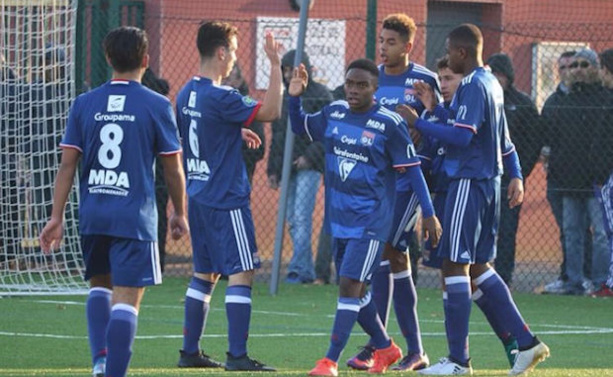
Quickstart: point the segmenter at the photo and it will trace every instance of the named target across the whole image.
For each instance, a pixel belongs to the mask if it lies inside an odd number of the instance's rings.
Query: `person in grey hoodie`
[[[316,197],[324,167],[324,152],[323,145],[318,142],[312,142],[306,138],[296,137],[294,143],[291,172],[288,196],[287,219],[290,234],[293,244],[293,254],[289,265],[286,282],[296,284],[313,282],[315,275],[313,263],[311,239],[312,231],[312,220]],[[285,90],[281,117],[272,123],[272,141],[270,146],[267,171],[269,187],[276,190],[279,186],[281,179],[286,130],[288,119],[288,102],[289,96]],[[328,89],[323,85],[312,81],[312,68],[308,55],[304,52],[302,62],[309,72],[309,83],[306,91],[302,98],[304,108],[307,113],[316,112],[332,101],[332,97]],[[291,50],[284,55],[282,59],[283,76],[286,87],[291,79],[295,54],[295,50]]]

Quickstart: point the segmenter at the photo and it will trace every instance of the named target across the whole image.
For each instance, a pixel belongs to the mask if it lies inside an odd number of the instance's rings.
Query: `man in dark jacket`
[[[539,114],[531,98],[526,94],[516,89],[514,85],[514,79],[515,75],[511,59],[508,55],[501,53],[490,56],[487,62],[493,73],[497,78],[504,90],[504,101],[505,113],[510,133],[520,158],[524,180],[528,177],[537,162],[542,144]],[[521,205],[510,209],[507,197],[501,199],[501,207],[497,246],[497,257],[495,261],[495,268],[507,285],[511,284],[515,261],[516,237],[518,226]],[[506,192],[509,182],[509,176],[504,173],[501,183],[501,192]]]
[[[311,283],[315,278],[311,246],[312,224],[312,217],[315,204],[315,200],[324,166],[324,151],[323,146],[320,142],[313,143],[307,139],[296,137],[294,144],[292,160],[292,168],[288,193],[287,218],[289,229],[293,244],[293,254],[288,269],[287,283]],[[281,179],[286,130],[288,119],[288,97],[287,90],[284,95],[282,114],[280,118],[272,123],[272,140],[270,148],[267,171],[269,186],[276,190],[279,186]],[[332,96],[326,87],[316,82],[310,81],[303,97],[304,112],[311,113],[318,111],[324,106],[332,101]],[[282,57],[282,66],[285,86],[289,84],[292,74],[295,55],[295,50],[291,50]],[[309,72],[309,80],[311,80],[311,66],[308,57],[305,52],[302,61]]]
[[[556,125],[556,137],[551,139],[551,152],[549,166],[549,174],[558,186],[563,198],[563,221],[564,243],[566,250],[566,269],[568,280],[564,287],[563,294],[585,294],[590,292],[592,285],[599,286],[606,280],[608,261],[607,240],[604,228],[602,209],[593,194],[594,165],[590,158],[604,114],[601,104],[606,97],[606,90],[602,87],[598,74],[599,63],[597,54],[591,49],[584,49],[577,52],[571,65],[571,73],[574,77],[570,92],[559,100],[559,108],[554,117]],[[586,277],[583,270],[585,247],[585,229],[591,225],[593,240],[591,282]]]

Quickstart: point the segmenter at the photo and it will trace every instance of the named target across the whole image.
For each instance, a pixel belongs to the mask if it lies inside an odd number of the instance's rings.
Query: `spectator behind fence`
[[[593,193],[593,161],[590,161],[591,152],[604,111],[600,106],[606,94],[598,75],[598,56],[594,51],[586,48],[575,53],[574,60],[570,65],[573,81],[568,95],[560,97],[558,111],[554,113],[555,137],[550,139],[551,152],[549,166],[549,173],[556,184],[562,197],[562,220],[566,253],[566,271],[568,279],[560,293],[578,295],[590,293],[594,286],[599,287],[606,279],[608,262],[607,243],[602,210]],[[591,279],[584,274],[585,230],[591,225],[593,243]]]
[[[548,167],[552,141],[556,140],[558,114],[561,100],[569,93],[574,77],[571,72],[570,66],[574,61],[575,50],[570,50],[562,53],[558,59],[557,66],[560,82],[557,87],[555,92],[548,97],[542,109],[542,122],[544,129],[544,146],[542,152],[544,159],[544,166],[547,172],[547,199],[549,203],[560,234],[560,242],[562,254],[562,261],[560,267],[560,273],[558,278],[544,286],[543,293],[552,294],[560,294],[565,292],[565,285],[568,280],[566,269],[566,248],[564,240],[563,221],[563,212],[562,195],[559,189],[559,185],[549,172]],[[584,274],[590,275],[591,265],[587,261],[591,261],[592,239],[591,233],[588,226],[585,231],[586,234],[584,243],[586,258],[584,265]]]
[[[310,283],[314,281],[315,277],[313,262],[311,241],[312,229],[312,220],[316,197],[324,167],[324,150],[321,142],[311,142],[306,138],[299,136],[295,138],[292,159],[292,168],[288,192],[287,211],[287,220],[293,244],[293,254],[288,267],[287,283]],[[281,175],[288,115],[288,96],[287,91],[284,96],[282,116],[271,124],[273,133],[267,168],[269,186],[273,189],[277,189],[281,180]],[[307,112],[311,113],[316,112],[332,101],[332,96],[327,88],[311,79],[311,67],[308,55],[304,52],[302,61],[309,73],[309,81],[307,89],[304,95],[304,105]],[[295,50],[291,50],[282,57],[282,67],[285,86],[289,85],[292,75],[295,54]]]
[[[604,50],[600,55],[600,76],[607,96],[604,102],[607,119],[600,124],[600,129],[596,138],[596,142],[595,146],[592,150],[599,159],[593,162],[597,168],[601,168],[595,172],[595,182],[599,189],[596,194],[602,198],[601,202],[605,216],[605,228],[607,233],[610,257],[608,277],[606,283],[603,283],[593,295],[597,297],[613,297],[613,154],[609,151],[613,143],[613,134],[610,128],[613,123],[613,49]]]
[[[165,269],[166,244],[168,221],[167,215],[168,195],[167,187],[164,181],[164,171],[163,164],[160,157],[156,157],[155,184],[156,207],[158,214],[158,228],[157,232],[158,236],[158,249],[160,260],[161,272],[163,273]],[[162,95],[167,96],[170,89],[168,82],[164,79],[158,77],[151,68],[147,68],[142,79],[142,84],[152,90]]]
[[[265,142],[264,131],[262,122],[254,121],[250,127],[250,129],[258,135],[262,141],[261,145],[256,149],[250,148],[244,141],[242,147],[242,155],[246,168],[248,180],[251,186],[257,162],[263,159],[265,148]],[[236,63],[233,68],[228,77],[222,80],[222,84],[230,86],[238,90],[242,96],[249,96],[249,87],[238,64]]]
[[[520,159],[525,186],[527,179],[538,159],[542,144],[539,114],[531,98],[526,94],[516,89],[514,85],[515,74],[512,62],[509,56],[503,53],[491,55],[487,63],[503,88],[504,92],[504,106],[509,130]],[[508,197],[502,196],[501,201],[500,218],[497,245],[497,256],[495,262],[495,268],[507,285],[511,285],[515,264],[516,241],[521,205],[510,209]],[[503,174],[501,181],[501,192],[506,192],[510,180],[508,174]]]

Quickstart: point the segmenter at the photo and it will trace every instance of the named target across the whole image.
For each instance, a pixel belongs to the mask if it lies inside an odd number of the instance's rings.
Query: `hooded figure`
[[[288,267],[287,283],[312,283],[316,277],[313,264],[311,240],[312,230],[312,220],[316,197],[324,168],[324,149],[321,142],[312,142],[308,138],[296,137],[294,143],[292,160],[292,167],[288,192],[287,220],[293,245],[293,255]],[[269,185],[272,189],[277,189],[281,180],[286,130],[288,122],[289,94],[285,90],[281,117],[272,123],[272,137],[267,170]],[[309,81],[306,91],[302,96],[302,101],[305,112],[310,113],[316,112],[332,101],[331,93],[325,86],[312,80],[312,68],[305,52],[302,61],[309,73]],[[284,82],[287,89],[292,76],[295,54],[295,50],[291,50],[282,57],[282,66]]]

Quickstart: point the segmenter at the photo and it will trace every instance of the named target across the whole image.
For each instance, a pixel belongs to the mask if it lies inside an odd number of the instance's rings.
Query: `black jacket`
[[[607,91],[599,84],[576,83],[568,94],[557,98],[554,107],[550,107],[548,116],[549,128],[549,143],[551,147],[551,152],[549,160],[549,172],[550,178],[560,189],[563,195],[578,197],[593,197],[593,185],[596,171],[600,169],[595,166],[596,145],[602,143],[598,139],[607,116],[604,105],[608,96]]]
[[[280,180],[281,178],[285,140],[285,135],[288,121],[289,97],[286,89],[283,99],[282,113],[280,118],[272,122],[272,139],[269,153],[267,171],[268,176],[276,175]],[[302,97],[302,105],[306,113],[313,113],[318,111],[326,105],[332,102],[332,96],[329,90],[323,85],[316,82],[311,79],[311,68],[308,62],[308,58],[304,58],[303,62],[306,66],[309,73],[309,82],[306,90]],[[292,161],[295,161],[298,157],[303,156],[309,161],[313,169],[317,170],[323,173],[324,169],[324,150],[323,145],[319,142],[312,142],[306,137],[295,136]],[[285,55],[282,60],[282,66],[293,66],[293,54],[290,52]],[[285,82],[286,88],[289,83]],[[296,168],[292,168],[293,173]]]
[[[505,113],[511,138],[516,148],[521,164],[523,177],[527,177],[531,172],[538,159],[543,142],[541,122],[537,109],[530,97],[526,94],[517,90],[512,84],[504,92],[504,101]],[[506,173],[502,179],[502,186],[508,185],[508,176]]]
[[[596,184],[603,185],[613,172],[613,90],[609,89],[603,89],[604,99],[599,103],[603,106],[599,111],[604,120],[597,124],[593,146],[590,150],[590,158],[592,169],[593,179]]]

